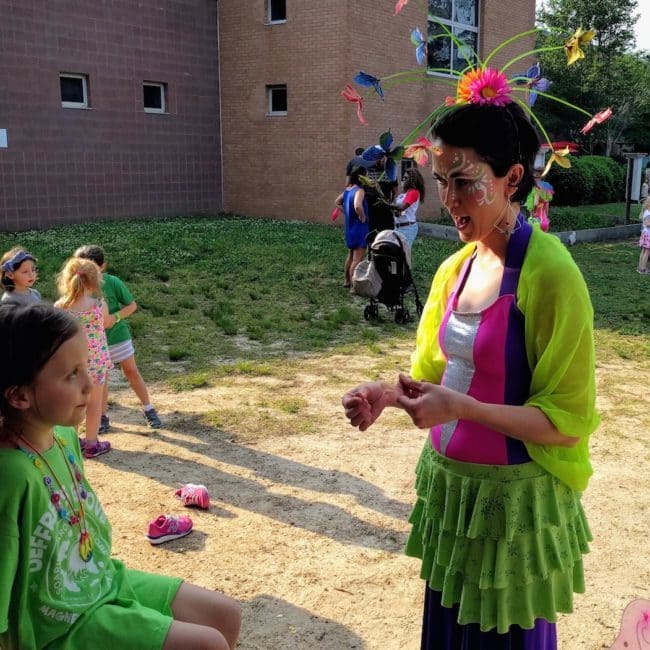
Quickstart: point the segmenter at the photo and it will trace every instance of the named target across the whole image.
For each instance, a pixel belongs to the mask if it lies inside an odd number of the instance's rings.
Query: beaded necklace
[[[61,452],[72,481],[73,490],[77,499],[78,507],[76,513],[73,502],[64,488],[62,483],[45,457],[38,451],[22,436],[17,436],[30,450],[18,445],[18,448],[30,458],[35,466],[43,476],[43,482],[50,493],[50,501],[54,506],[60,518],[68,522],[71,527],[78,525],[80,530],[79,545],[79,553],[84,562],[90,561],[93,553],[93,542],[87,527],[83,503],[87,498],[87,493],[83,485],[83,474],[77,466],[74,454],[67,448],[67,442],[65,438],[54,435],[54,441]],[[50,475],[46,474],[44,465],[49,471]],[[61,495],[66,500],[62,503]],[[66,507],[66,501],[69,506],[69,511]]]

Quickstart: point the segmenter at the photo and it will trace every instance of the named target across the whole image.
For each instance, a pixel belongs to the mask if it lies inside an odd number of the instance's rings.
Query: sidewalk
[[[641,223],[632,223],[632,224],[612,226],[612,227],[572,231],[554,232],[549,233],[558,236],[563,243],[570,245],[577,243],[592,242],[610,240],[617,240],[631,238],[639,235]],[[458,232],[454,227],[441,225],[428,222],[418,222],[418,234],[424,236],[440,239],[446,239],[455,241],[459,241]]]

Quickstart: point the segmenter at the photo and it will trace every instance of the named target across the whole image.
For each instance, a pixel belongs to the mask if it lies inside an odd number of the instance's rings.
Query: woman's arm
[[[404,408],[418,428],[429,428],[435,425],[459,419],[476,422],[513,438],[539,444],[572,447],[580,440],[576,437],[570,437],[560,433],[542,411],[536,407],[493,404],[482,402],[472,397],[438,385],[416,381],[405,375],[400,375],[400,380],[402,396],[396,398],[397,405]]]
[[[339,208],[342,208],[343,204],[343,193],[339,194],[335,201],[335,206]]]
[[[393,385],[386,382],[366,382],[347,392],[342,398],[342,403],[346,417],[350,420],[350,424],[362,431],[367,430],[377,419],[384,409],[389,406],[397,406],[397,399],[401,394],[401,388],[399,384]]]
[[[354,200],[354,207],[357,214],[361,222],[365,223],[367,219],[363,203],[365,195],[364,189],[360,189],[355,193]]]

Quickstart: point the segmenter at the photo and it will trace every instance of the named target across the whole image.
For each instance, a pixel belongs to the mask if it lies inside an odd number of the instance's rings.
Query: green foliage
[[[537,14],[538,23],[546,30],[538,35],[537,47],[560,45],[577,27],[596,28],[597,34],[593,42],[585,47],[585,58],[568,67],[563,50],[540,53],[540,61],[544,75],[553,82],[551,93],[594,114],[609,106],[613,108],[613,117],[606,123],[597,126],[587,135],[580,134],[580,128],[589,119],[560,104],[541,96],[535,108],[536,114],[540,118],[554,140],[569,140],[577,142],[590,152],[611,154],[615,144],[628,143],[636,146],[636,151],[643,150],[650,137],[647,127],[647,120],[650,114],[646,97],[650,81],[650,59],[646,53],[633,52],[636,0],[548,0]]]
[[[184,348],[176,346],[178,347],[171,347],[168,351],[169,360],[174,362],[179,361],[184,359],[188,356],[188,352]]]
[[[625,169],[613,160],[603,156],[569,156],[572,166],[567,170],[554,165],[546,178],[553,185],[555,192],[552,205],[557,206],[608,203],[620,200],[624,194],[624,187]]]
[[[250,377],[272,382],[275,378],[290,379],[301,357],[326,349],[341,350],[349,357],[359,350],[374,352],[381,364],[390,346],[403,340],[414,341],[417,324],[396,325],[384,307],[380,305],[381,320],[370,323],[363,320],[364,301],[341,288],[345,250],[341,229],[330,225],[221,217],[127,221],[66,226],[46,231],[0,233],[0,251],[21,244],[37,256],[42,271],[37,287],[48,300],[55,298],[54,273],[80,244],[95,243],[103,245],[113,272],[126,279],[139,305],[147,304],[127,320],[134,334],[139,368],[147,380],[165,380],[173,390],[189,390]],[[596,325],[609,333],[607,346],[620,355],[647,345],[650,311],[646,305],[647,279],[635,272],[639,249],[631,242],[576,245],[570,249],[583,271],[594,301]],[[422,299],[428,294],[432,278],[441,261],[460,247],[458,243],[419,237],[413,251],[415,281]],[[584,211],[588,215],[625,213],[622,205],[558,209],[551,203],[551,224],[557,231],[563,210]],[[304,417],[304,410],[298,401],[278,404],[281,413]],[[214,314],[226,314],[231,321],[233,333],[229,334],[212,318]],[[168,270],[167,293],[161,292],[161,281],[156,275],[162,265]],[[255,340],[245,334],[257,327]],[[171,357],[182,358],[182,364],[170,362]],[[173,307],[179,307],[177,314],[169,316]],[[341,374],[348,372],[342,363]]]
[[[171,389],[178,392],[194,390],[196,389],[205,387],[209,385],[209,377],[207,372],[194,372],[171,377],[167,381],[167,383]]]
[[[601,228],[613,226],[622,222],[625,212],[625,204],[605,204],[601,206],[577,206],[555,207],[551,203],[550,216],[550,231],[557,232]]]

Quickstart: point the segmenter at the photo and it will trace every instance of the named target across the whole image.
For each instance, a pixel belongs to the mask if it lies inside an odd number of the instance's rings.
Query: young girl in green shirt
[[[85,336],[73,316],[42,303],[26,307],[0,306],[0,452],[0,474],[3,478],[0,500],[0,643],[2,650],[33,649],[70,650],[84,648],[175,650],[200,647],[218,650],[233,650],[240,628],[240,606],[229,597],[172,578],[127,569],[120,561],[111,557],[111,527],[97,497],[86,479],[75,427],[84,419],[92,384],[86,369],[88,352]]]

